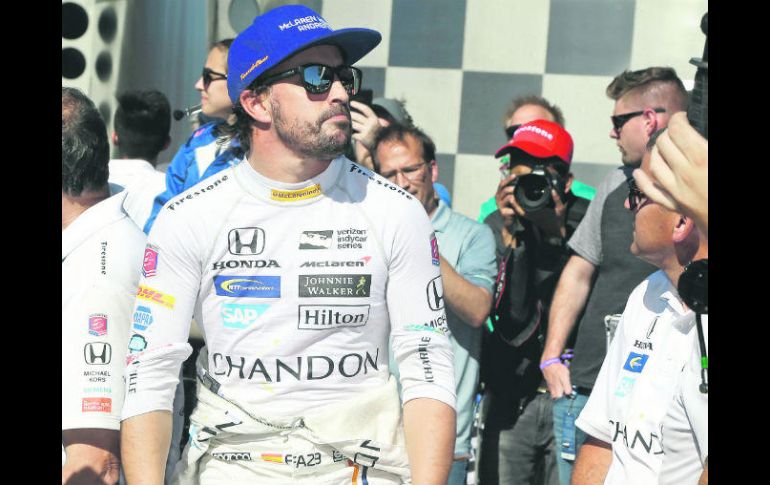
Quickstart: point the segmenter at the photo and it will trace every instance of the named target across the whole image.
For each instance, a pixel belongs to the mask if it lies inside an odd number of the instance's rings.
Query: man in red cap
[[[482,370],[482,379],[485,383],[486,418],[482,440],[480,475],[484,483],[530,483],[535,476],[542,472],[545,484],[558,484],[552,417],[552,401],[537,364],[545,337],[547,313],[556,282],[569,256],[566,242],[585,212],[589,201],[573,195],[570,190],[573,178],[569,171],[574,144],[569,133],[557,123],[540,119],[521,125],[508,143],[497,151],[496,157],[508,157],[509,174],[500,185],[496,197],[497,210],[484,220],[495,232],[499,270],[495,289],[493,317],[494,332],[487,334],[482,353],[486,364]]]

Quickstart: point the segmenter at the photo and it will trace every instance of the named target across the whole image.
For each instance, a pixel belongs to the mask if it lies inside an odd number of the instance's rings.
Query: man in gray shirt
[[[574,252],[564,268],[555,292],[550,311],[547,338],[540,365],[554,403],[554,427],[556,443],[560,453],[558,460],[561,485],[569,484],[575,455],[586,436],[573,425],[588,398],[606,353],[607,343],[605,321],[612,322],[612,316],[621,313],[632,289],[656,268],[633,257],[628,250],[632,240],[633,216],[623,205],[627,192],[625,181],[640,164],[647,142],[652,134],[666,126],[671,115],[686,108],[687,92],[673,68],[652,67],[637,71],[625,71],[613,79],[607,89],[607,95],[615,101],[610,137],[615,140],[622,156],[623,166],[611,171],[599,187],[586,215],[567,244]],[[559,359],[576,324],[578,324],[573,361],[570,367],[565,366]]]

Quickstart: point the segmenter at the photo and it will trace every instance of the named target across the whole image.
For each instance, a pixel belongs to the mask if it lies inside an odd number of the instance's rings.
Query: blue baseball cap
[[[311,9],[303,5],[288,5],[275,8],[255,18],[252,24],[240,33],[231,44],[228,54],[228,75],[227,79],[228,93],[233,104],[237,103],[241,92],[258,77],[265,72],[300,51],[313,46],[324,44],[338,46],[343,52],[346,63],[353,64],[377,46],[381,40],[381,34],[374,30],[362,28],[353,28],[333,30],[323,17]]]

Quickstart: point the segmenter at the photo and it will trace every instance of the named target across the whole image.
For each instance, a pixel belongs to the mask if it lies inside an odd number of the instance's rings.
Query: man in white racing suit
[[[144,309],[129,338],[121,450],[128,483],[160,483],[171,424],[170,413],[179,367],[191,352],[187,339],[191,317],[200,324],[208,350],[199,361],[198,405],[191,417],[191,438],[173,478],[176,483],[224,484],[333,483],[445,483],[452,460],[455,430],[455,388],[451,346],[445,321],[443,289],[438,265],[432,264],[431,224],[419,202],[406,191],[341,156],[350,141],[349,97],[360,89],[362,73],[351,65],[380,43],[380,33],[366,29],[332,30],[322,17],[305,6],[295,5],[276,8],[255,19],[232,43],[228,60],[228,92],[234,104],[240,140],[250,147],[246,161],[196,185],[164,206],[148,238],[148,250],[155,255],[140,281],[136,306]],[[388,340],[399,367],[404,401],[402,416],[395,384],[388,371]]]

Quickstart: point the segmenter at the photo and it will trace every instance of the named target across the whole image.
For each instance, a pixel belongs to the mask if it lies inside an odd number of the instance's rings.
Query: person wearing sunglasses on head
[[[195,83],[195,89],[201,93],[201,112],[209,121],[198,128],[178,151],[170,163],[166,172],[166,190],[155,198],[150,216],[142,229],[148,234],[154,223],[158,213],[166,202],[199,182],[240,161],[244,155],[237,138],[228,127],[226,120],[232,113],[232,104],[227,91],[227,63],[228,51],[233,39],[225,39],[214,43],[205,61],[201,76]]]
[[[673,68],[652,67],[636,71],[625,71],[614,78],[606,90],[607,97],[615,101],[609,135],[619,147],[623,165],[609,172],[598,188],[583,219],[568,243],[573,253],[563,269],[552,300],[545,347],[540,360],[543,374],[554,402],[554,421],[556,442],[561,445],[559,460],[559,476],[561,485],[569,484],[574,457],[585,439],[585,434],[574,426],[574,420],[588,399],[606,353],[607,341],[612,335],[624,303],[635,286],[655,269],[651,264],[633,257],[628,251],[633,231],[633,216],[622,207],[627,194],[626,181],[640,164],[648,141],[654,132],[666,126],[671,115],[686,108],[687,92]],[[557,360],[576,326],[574,356],[569,367]]]
[[[321,15],[304,5],[285,5],[265,12],[238,35],[229,48],[227,84],[239,140],[247,152],[244,161],[219,173],[172,200],[162,209],[147,241],[157,254],[154,272],[141,278],[137,302],[151,311],[153,322],[131,333],[126,370],[127,390],[122,423],[122,457],[128,483],[161,483],[169,434],[171,401],[181,363],[192,353],[187,340],[192,315],[202,330],[207,349],[197,357],[197,405],[190,418],[190,440],[172,478],[179,483],[220,484],[347,483],[394,484],[399,483],[444,484],[452,463],[455,432],[455,381],[439,264],[432,225],[419,201],[405,190],[342,156],[351,142],[350,98],[361,88],[361,71],[352,65],[381,43],[380,33],[363,27],[334,30]],[[388,368],[389,342],[399,368],[404,404]]]
[[[630,177],[623,188],[627,196],[624,206],[634,218],[633,235],[629,252],[659,269],[642,281],[630,294],[592,392],[576,423],[589,436],[576,459],[572,483],[576,485],[614,484],[696,484],[704,471],[708,453],[708,394],[701,373],[701,357],[705,357],[708,325],[708,309],[696,304],[690,309],[681,281],[690,264],[708,257],[708,239],[698,228],[693,218],[666,208],[639,190],[634,179]],[[651,153],[659,131],[649,139],[640,169],[649,176],[651,172]]]

